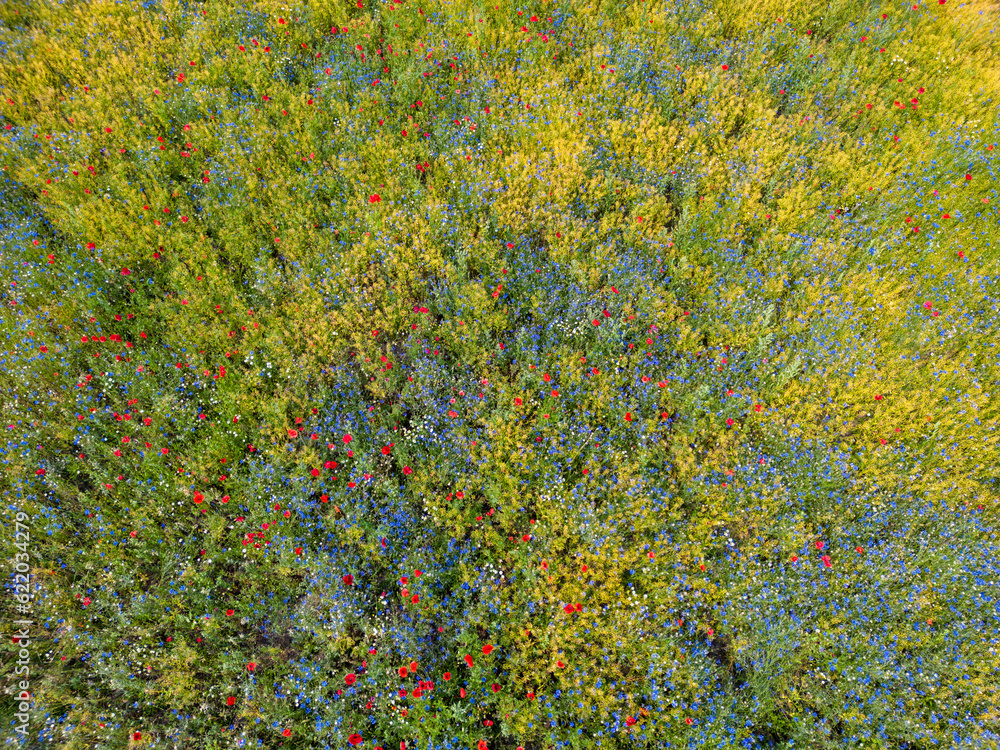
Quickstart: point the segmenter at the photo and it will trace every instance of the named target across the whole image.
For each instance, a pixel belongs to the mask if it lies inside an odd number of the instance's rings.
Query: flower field
[[[5,499],[2,743],[27,748],[526,750],[617,748],[863,748],[875,750],[1000,747],[1000,350],[1000,40],[1000,5],[985,0],[900,2],[781,0],[13,0],[0,4],[0,488]]]

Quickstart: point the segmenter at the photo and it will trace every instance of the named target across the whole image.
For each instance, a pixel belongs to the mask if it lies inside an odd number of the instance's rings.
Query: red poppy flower
[[[464,658],[464,660],[468,667],[473,667],[473,658],[471,655],[467,654]]]
[[[287,728],[283,730],[282,735],[285,737],[290,737],[292,733],[290,729]]]
[[[351,745],[358,745],[362,743],[364,738],[359,734],[355,733],[350,736],[348,740]]]
[[[501,689],[500,685],[494,682],[491,686],[493,692],[496,693]]]
[[[348,673],[345,677],[345,683],[348,685],[354,685],[356,681],[356,673]]]
[[[488,644],[483,646],[482,650],[484,655],[487,655],[491,653],[494,647],[492,645]]]
[[[418,663],[414,661],[412,661],[409,666],[409,668],[410,672],[415,674],[417,672],[418,668]]]
[[[354,579],[352,574],[345,574],[342,578],[343,583],[348,586],[353,585]]]
[[[795,562],[798,560],[798,556],[794,554],[791,557],[791,561],[794,562]]]
[[[249,662],[247,665],[247,669],[251,672],[255,671],[257,665],[253,662]]]
[[[575,610],[575,608],[573,604],[567,604],[564,609],[567,614],[572,614]]]
[[[233,616],[235,610],[229,609],[226,611],[226,615],[229,616]]]
[[[451,678],[451,674],[450,672],[446,672],[443,675],[443,679],[448,682]]]
[[[822,541],[818,541],[815,543],[816,549],[823,549],[824,544]]]
[[[408,674],[408,670],[406,666],[398,668],[398,673],[401,678],[406,678]]]
[[[227,699],[227,705],[232,707],[235,703],[235,697],[231,696],[230,695]]]
[[[830,558],[828,555],[824,555],[821,559],[825,566],[825,567],[829,568],[832,567],[832,563]]]
[[[403,474],[408,475],[412,474],[412,470],[410,466],[405,466],[403,469]]]
[[[133,739],[134,741],[138,741],[140,740],[142,736],[140,732],[135,732],[133,735]]]
[[[636,721],[635,717],[629,716],[626,719],[626,724],[627,726],[631,726],[635,725]]]
[[[372,203],[377,203],[381,201],[381,199],[379,195],[378,194],[374,194],[369,197],[369,202]]]

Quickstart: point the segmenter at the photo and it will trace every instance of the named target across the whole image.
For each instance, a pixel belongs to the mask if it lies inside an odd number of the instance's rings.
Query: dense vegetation
[[[2,609],[5,624],[31,616],[30,640],[5,639],[6,693],[20,691],[14,668],[22,646],[31,651],[31,719],[22,735],[12,699],[0,709],[6,736],[36,748],[511,748],[986,748],[1000,743],[998,343],[998,5],[982,0],[891,3],[799,0],[532,0],[322,0],[306,2],[12,0],[1,5],[0,106],[2,333],[0,408],[9,588]],[[18,606],[16,568],[28,555],[30,604]],[[25,518],[31,541],[15,540],[15,518]]]

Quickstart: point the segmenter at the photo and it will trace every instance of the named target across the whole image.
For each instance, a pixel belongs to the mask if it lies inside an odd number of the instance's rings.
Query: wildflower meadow
[[[1000,397],[1000,190],[1000,5],[981,0],[0,0],[0,487],[4,496],[3,687],[0,720],[5,748],[516,750],[665,748],[972,749],[1000,747]]]

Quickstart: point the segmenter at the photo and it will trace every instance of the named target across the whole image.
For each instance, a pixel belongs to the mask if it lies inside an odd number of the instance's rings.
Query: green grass
[[[141,3],[94,2],[22,2],[0,5],[0,266],[3,270],[0,426],[11,579],[4,621],[31,618],[30,675],[15,675],[19,644],[4,648],[8,695],[26,678],[33,696],[26,747],[330,747],[437,748],[758,747],[863,748],[998,747],[998,714],[996,342],[998,91],[997,8],[985,1],[905,4],[508,2]],[[31,605],[18,611],[16,564],[31,565]],[[5,742],[21,722],[4,703]]]

